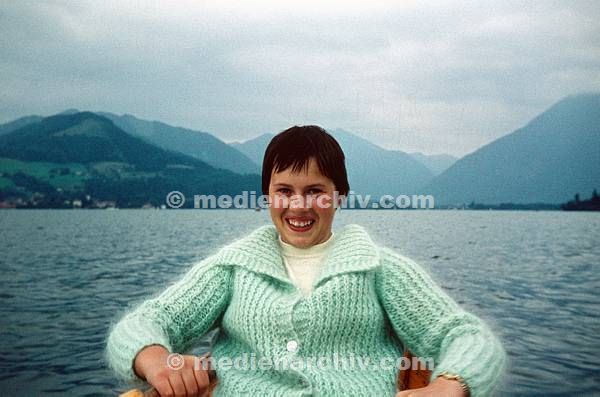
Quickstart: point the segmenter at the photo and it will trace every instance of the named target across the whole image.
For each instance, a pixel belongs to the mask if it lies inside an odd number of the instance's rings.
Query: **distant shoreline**
[[[557,208],[443,208],[421,209],[401,209],[363,208],[354,208],[342,209],[342,211],[428,211],[471,211],[475,212],[484,211],[501,211],[505,212],[509,211],[560,212],[598,212],[595,210],[564,210],[557,206]],[[99,211],[112,210],[126,211],[133,210],[147,211],[150,210],[162,210],[159,208],[146,208],[136,207],[114,208],[107,209],[105,208],[53,208],[31,207],[19,207],[15,208],[0,208],[0,211],[5,210],[51,210],[70,211],[93,210]],[[222,208],[212,209],[190,208],[182,208],[174,209],[168,208],[169,211],[178,210],[199,211],[255,211],[250,208]]]

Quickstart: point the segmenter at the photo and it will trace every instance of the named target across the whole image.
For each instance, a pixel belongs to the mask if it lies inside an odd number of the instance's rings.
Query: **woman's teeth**
[[[289,223],[293,226],[298,227],[305,227],[313,224],[314,222],[314,220],[313,220],[302,222],[289,219],[287,219],[288,223]]]

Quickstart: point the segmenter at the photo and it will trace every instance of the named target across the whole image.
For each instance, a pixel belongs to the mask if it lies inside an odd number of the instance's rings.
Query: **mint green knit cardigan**
[[[394,396],[400,361],[394,361],[402,356],[402,344],[418,357],[432,358],[435,365],[432,378],[445,371],[463,376],[474,396],[489,396],[502,374],[506,360],[505,352],[498,339],[481,319],[464,310],[434,283],[427,273],[415,262],[387,248],[376,245],[362,226],[350,223],[339,231],[310,295],[305,297],[287,276],[280,252],[277,230],[271,225],[262,226],[194,265],[186,275],[159,295],[146,301],[125,315],[111,330],[107,341],[106,356],[109,365],[122,379],[137,380],[132,368],[135,355],[146,345],[161,344],[172,352],[185,352],[212,328],[219,326],[220,330],[212,348],[212,355],[217,367],[219,382],[213,396]]]

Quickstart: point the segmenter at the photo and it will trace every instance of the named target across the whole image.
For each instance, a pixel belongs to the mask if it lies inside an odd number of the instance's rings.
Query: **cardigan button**
[[[290,340],[289,342],[288,340],[286,347],[288,352],[296,352],[298,349],[298,342],[295,340]]]

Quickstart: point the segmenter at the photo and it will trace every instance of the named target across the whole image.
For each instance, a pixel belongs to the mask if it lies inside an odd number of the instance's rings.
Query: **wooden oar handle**
[[[158,397],[158,394],[154,388],[150,389],[146,392],[142,392],[141,390],[137,389],[130,390],[126,392],[119,395],[119,397]],[[153,393],[154,395],[150,394]]]

